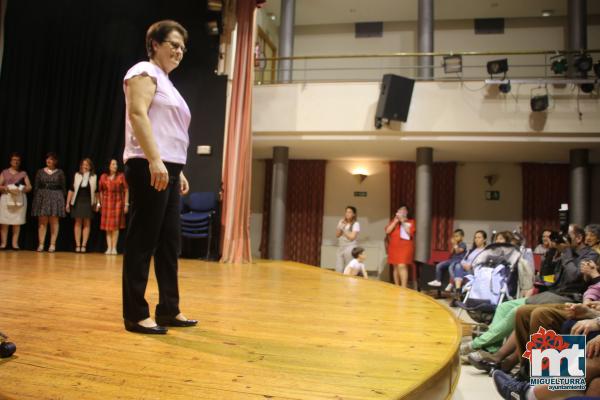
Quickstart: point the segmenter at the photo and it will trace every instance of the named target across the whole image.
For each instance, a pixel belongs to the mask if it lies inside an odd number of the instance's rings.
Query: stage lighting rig
[[[566,58],[562,57],[560,59],[556,59],[552,62],[551,66],[551,70],[556,74],[564,74],[567,72],[568,68],[568,62]]]
[[[593,65],[593,59],[587,54],[581,54],[580,56],[575,59],[574,64],[575,68],[584,76],[592,69]]]
[[[500,60],[495,60],[487,62],[487,70],[489,74],[493,77],[493,75],[501,74],[501,73],[505,75],[509,68],[507,59],[498,59]]]
[[[531,97],[530,104],[532,112],[541,112],[547,110],[549,103],[549,97],[547,88],[538,87],[531,90]],[[546,92],[543,94],[534,95],[534,91],[538,90],[542,90],[542,88]]]

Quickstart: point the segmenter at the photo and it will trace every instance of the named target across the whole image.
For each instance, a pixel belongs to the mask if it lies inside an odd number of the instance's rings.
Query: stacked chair
[[[209,259],[212,244],[213,228],[213,221],[215,218],[217,207],[217,195],[213,192],[195,192],[182,199],[180,219],[181,225],[181,236],[189,241],[203,239],[206,241],[206,252],[205,259]]]

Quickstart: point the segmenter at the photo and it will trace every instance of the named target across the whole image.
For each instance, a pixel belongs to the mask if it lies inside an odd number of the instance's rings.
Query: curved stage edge
[[[181,309],[189,317],[201,320],[198,328],[172,328],[167,336],[146,336],[124,332],[121,316],[121,257],[98,254],[15,252],[0,252],[1,300],[0,327],[17,345],[17,354],[11,358],[0,360],[0,399],[369,399],[445,399],[451,397],[460,376],[458,351],[462,329],[451,310],[427,296],[382,282],[348,277],[314,267],[290,262],[260,261],[247,265],[231,265],[181,259],[180,272]],[[152,272],[147,294],[152,312],[158,298],[156,283]]]

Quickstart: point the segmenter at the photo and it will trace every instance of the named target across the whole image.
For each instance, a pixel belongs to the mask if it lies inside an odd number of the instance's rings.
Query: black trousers
[[[159,303],[156,308],[156,316],[172,317],[179,314],[178,257],[180,238],[180,181],[179,176],[183,166],[179,164],[165,163],[169,173],[169,183],[165,191],[157,191],[150,184],[150,174],[147,159],[129,159],[125,167],[125,176],[129,187],[130,199],[130,215],[126,234],[123,261],[123,318],[136,323],[149,317],[149,307],[144,297],[149,275],[150,261],[154,255],[155,272],[159,290]]]

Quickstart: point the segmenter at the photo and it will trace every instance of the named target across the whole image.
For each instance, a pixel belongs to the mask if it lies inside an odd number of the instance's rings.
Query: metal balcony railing
[[[506,59],[508,63],[508,72],[493,75],[493,79],[546,79],[583,78],[598,83],[600,49],[581,51],[545,50],[539,51],[449,52],[370,54],[342,55],[325,55],[261,58],[255,59],[255,84],[322,82],[380,81],[383,75],[390,73],[400,75],[418,80],[453,81],[483,80],[491,78],[487,68],[487,63],[496,60]],[[291,80],[277,81],[279,60],[289,60],[291,64]],[[585,74],[575,68],[575,61],[586,55],[593,59],[592,69]],[[432,61],[429,65],[419,65],[420,56],[429,56]],[[460,58],[461,72],[450,72],[448,67],[455,66]],[[432,70],[432,78],[422,78],[421,70]],[[560,73],[553,72],[553,63],[556,71],[567,65],[569,70]]]

